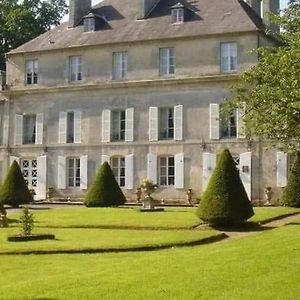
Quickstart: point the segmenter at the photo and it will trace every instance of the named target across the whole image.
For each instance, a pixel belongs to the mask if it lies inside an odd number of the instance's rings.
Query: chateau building
[[[127,0],[105,0],[92,8],[90,0],[70,0],[70,12],[69,21],[58,26],[7,54],[6,84],[2,92],[0,107],[1,121],[0,178],[4,177],[12,160],[18,160],[29,187],[35,189],[37,199],[45,199],[47,189],[52,188],[58,197],[81,198],[92,181],[99,166],[105,161],[109,162],[118,182],[128,199],[134,198],[134,192],[140,181],[147,176],[159,185],[155,198],[166,200],[184,200],[187,189],[192,188],[195,197],[199,197],[206,186],[215,165],[218,152],[227,146],[231,151],[250,199],[255,200],[263,197],[264,186],[271,186],[276,193],[286,184],[288,163],[286,154],[279,151],[265,149],[258,141],[246,142],[243,130],[243,110],[234,111],[230,117],[221,117],[220,108],[225,99],[230,96],[229,88],[238,78],[240,74],[258,62],[258,55],[250,50],[276,43],[266,32],[267,27],[278,30],[267,18],[267,11],[278,12],[280,0]]]

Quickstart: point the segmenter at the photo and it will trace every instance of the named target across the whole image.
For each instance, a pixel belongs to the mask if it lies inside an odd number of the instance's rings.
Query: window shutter
[[[44,114],[42,113],[38,113],[36,116],[36,131],[35,144],[43,144],[43,128],[44,118]]]
[[[67,113],[65,112],[60,112],[59,115],[59,143],[62,144],[66,143],[67,139]]]
[[[215,140],[221,139],[220,138],[220,129],[219,110],[219,104],[210,104],[210,139]]]
[[[125,186],[127,190],[132,190],[134,185],[134,156],[132,153],[131,155],[127,155],[125,158]]]
[[[247,152],[240,154],[240,161],[239,165],[240,171],[240,175],[241,181],[242,181],[248,196],[249,200],[251,200],[252,179],[252,153],[250,152]]]
[[[40,155],[37,159],[37,168],[38,166],[37,175],[37,182],[36,195],[35,199],[38,200],[45,200],[46,198],[47,180],[46,182],[47,176],[47,156],[45,155],[41,156]]]
[[[277,153],[277,159],[276,163],[277,169],[276,167],[277,175],[277,187],[285,187],[287,184],[287,168],[288,170],[287,163],[287,154],[281,151],[280,151],[278,152]]]
[[[240,139],[244,139],[245,137],[244,123],[243,120],[246,110],[245,109],[245,104],[243,104],[243,106],[237,109],[237,138]]]
[[[178,105],[174,107],[174,140],[181,141],[183,140],[183,105]]]
[[[106,163],[104,162],[108,162],[110,165],[110,156],[106,155],[102,155],[101,160],[101,164]]]
[[[111,111],[109,110],[103,110],[102,115],[102,142],[110,142],[111,138]]]
[[[80,157],[80,188],[83,189],[87,189],[88,183],[88,156],[86,155]]]
[[[158,141],[158,107],[149,107],[149,141]]]
[[[182,153],[180,153],[175,155],[175,188],[178,189],[183,189],[184,187],[184,154]]]
[[[126,110],[126,117],[125,134],[125,141],[128,142],[133,142],[134,140],[134,108],[129,108],[127,109]]]
[[[81,128],[82,112],[80,111],[74,111],[74,143],[81,143]]]
[[[20,160],[19,157],[14,156],[10,156],[9,161],[9,165],[10,167],[15,160],[18,164],[20,164]]]
[[[202,191],[204,192],[207,186],[210,179],[212,173],[216,165],[216,154],[204,152],[203,155],[203,161],[202,166],[203,164],[203,171],[202,169],[203,174],[202,187]]]
[[[148,152],[147,159],[147,178],[153,181],[154,184],[157,184],[157,156],[153,154],[149,153]]]
[[[22,145],[23,143],[23,115],[19,114],[16,114],[15,117],[15,145]]]
[[[8,145],[9,143],[9,117],[8,115],[4,115],[3,118],[3,145]]]
[[[58,170],[57,187],[59,189],[66,189],[66,157],[62,156],[58,156]]]

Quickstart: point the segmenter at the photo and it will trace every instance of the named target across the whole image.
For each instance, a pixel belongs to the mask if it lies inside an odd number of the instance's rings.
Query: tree
[[[289,176],[287,185],[284,190],[280,200],[280,204],[284,206],[293,207],[300,207],[300,152],[298,152],[294,163]]]
[[[253,209],[249,200],[235,164],[231,155],[228,149],[225,149],[220,155],[206,190],[201,198],[197,213],[200,219],[212,225],[231,225],[243,222],[254,215]]]
[[[5,180],[0,189],[0,203],[10,205],[17,208],[20,204],[26,204],[32,202],[33,198],[26,184],[21,171],[18,162],[14,161],[9,170],[5,179]]]
[[[106,161],[100,168],[97,174],[93,183],[86,194],[84,204],[88,207],[99,207],[116,206],[124,204],[126,201],[126,199],[116,180],[114,175],[108,163]]]
[[[17,0],[0,0],[0,69],[5,71],[5,53],[29,41],[47,31],[54,25],[58,25],[60,20],[67,12],[67,8],[65,0],[25,0],[21,1]]]
[[[258,64],[252,67],[241,76],[241,80],[233,88],[233,98],[228,101],[226,110],[242,107],[246,104],[245,123],[246,132],[249,137],[257,137],[285,150],[300,150],[300,91],[299,87],[300,69],[300,0],[293,0],[285,11],[284,9],[282,16],[273,16],[273,21],[279,24],[283,30],[277,34],[269,33],[271,39],[279,41],[273,46],[258,49],[258,55],[259,59]]]

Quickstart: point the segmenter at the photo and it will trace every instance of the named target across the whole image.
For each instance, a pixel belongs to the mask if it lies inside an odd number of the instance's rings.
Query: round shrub
[[[121,189],[118,184],[112,171],[109,164],[106,161],[100,168],[97,174],[93,183],[87,192],[84,203],[88,207],[105,207],[122,205],[127,201]]]
[[[27,186],[21,171],[18,162],[14,161],[11,166],[6,176],[5,180],[0,189],[0,203],[10,205],[14,207],[17,207],[22,204],[27,204],[34,200]]]
[[[197,213],[200,219],[212,225],[231,225],[243,222],[253,216],[254,212],[244,187],[233,159],[229,150],[225,149],[221,154],[209,182],[206,190],[201,198]]]
[[[283,193],[280,199],[280,204],[283,206],[294,207],[299,208],[300,206],[300,152],[298,152],[296,156],[296,159],[290,172],[288,180],[287,185],[284,189]]]

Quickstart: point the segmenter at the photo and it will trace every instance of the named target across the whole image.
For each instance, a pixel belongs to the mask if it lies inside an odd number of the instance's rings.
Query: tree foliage
[[[5,59],[4,54],[36,37],[50,29],[54,25],[58,25],[60,20],[67,11],[65,0],[25,0],[21,1],[15,0],[0,0],[0,69],[5,70]]]
[[[254,215],[253,209],[249,200],[235,164],[229,150],[225,149],[220,155],[206,190],[201,198],[197,213],[200,219],[213,225],[231,225],[243,222]]]
[[[259,62],[243,74],[239,83],[234,86],[233,91],[234,96],[227,104],[227,109],[231,109],[241,107],[246,103],[245,125],[247,133],[249,137],[258,137],[282,148],[285,150],[296,150],[300,149],[300,43],[300,0],[292,1],[288,7],[281,16],[273,16],[273,21],[277,22],[282,28],[281,32],[277,34],[270,34],[269,38],[273,41],[273,45],[258,49]]]

